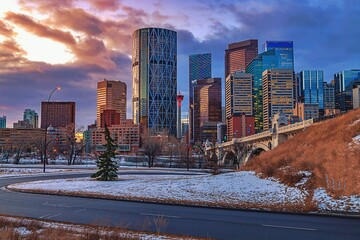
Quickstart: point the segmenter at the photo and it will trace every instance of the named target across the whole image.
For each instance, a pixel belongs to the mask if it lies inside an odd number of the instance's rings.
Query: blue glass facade
[[[344,70],[339,72],[334,75],[335,85],[335,105],[336,109],[340,109],[342,111],[347,111],[352,109],[353,108],[352,103],[352,90],[353,84],[357,83],[359,79],[360,69],[355,69],[357,70]]]
[[[294,69],[294,59],[293,46],[293,42],[291,41],[266,41],[263,46],[264,46],[264,52],[266,52],[273,49],[275,52],[277,68],[284,69]]]
[[[133,34],[132,68],[133,78],[133,118],[135,123],[139,123],[148,128],[152,134],[156,134],[167,131],[171,136],[176,134],[176,114],[177,107],[176,103],[177,89],[177,33],[171,30],[159,28],[144,28],[136,30]]]
[[[0,117],[0,128],[6,128],[6,116],[2,116],[4,117]]]
[[[324,109],[324,95],[323,86],[324,78],[323,71],[319,70],[305,70],[297,74],[297,80],[299,87],[299,101],[309,104],[311,103],[319,105],[319,109]]]
[[[268,50],[260,54],[254,59],[250,62],[246,68],[246,73],[253,74],[254,78],[253,91],[253,95],[255,123],[255,132],[258,133],[263,131],[263,109],[262,86],[262,74],[265,70],[270,69],[290,69],[294,70],[293,45],[293,41],[280,41],[266,41],[263,48]]]
[[[194,54],[189,56],[189,96],[193,98],[193,90],[191,82],[195,80],[197,80],[211,78],[211,53],[206,53],[204,54]]]
[[[211,78],[211,53],[206,53],[202,54],[194,54],[189,56],[189,126],[190,140],[194,139],[194,131],[193,133],[194,125],[193,115],[194,101],[194,87],[192,83],[193,81]]]

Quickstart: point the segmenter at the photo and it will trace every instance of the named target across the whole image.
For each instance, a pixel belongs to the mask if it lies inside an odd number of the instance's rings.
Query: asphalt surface
[[[91,174],[80,174],[58,175],[53,173],[49,176],[23,177],[12,177],[0,180],[0,213],[15,216],[19,216],[58,221],[88,224],[98,224],[110,226],[120,226],[135,230],[155,231],[160,230],[166,233],[223,239],[318,239],[335,239],[360,239],[360,218],[352,217],[343,217],[308,215],[273,213],[257,211],[249,211],[193,207],[136,202],[72,197],[37,194],[19,193],[5,190],[3,186],[19,182],[49,179],[89,176]],[[139,172],[137,174],[153,174],[150,172]],[[165,220],[166,224],[162,224],[160,220]]]

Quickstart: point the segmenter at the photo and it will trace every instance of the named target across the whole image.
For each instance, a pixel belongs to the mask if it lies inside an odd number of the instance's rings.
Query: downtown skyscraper
[[[118,125],[122,121],[126,120],[126,99],[127,88],[126,83],[119,81],[112,81],[104,79],[104,80],[97,83],[97,127],[104,127],[105,123],[109,126],[114,125]]]
[[[340,109],[341,112],[344,112],[353,109],[352,91],[353,85],[360,83],[360,69],[354,69],[352,70],[344,70],[339,72],[334,75],[335,87],[335,105],[336,109]]]
[[[132,54],[133,106],[133,115],[134,123],[139,123],[144,127],[149,130],[152,135],[165,132],[175,136],[176,132],[176,124],[177,70],[177,33],[171,30],[159,28],[143,28],[135,31],[132,36]]]
[[[263,95],[263,116],[264,122],[263,126],[264,130],[269,130],[271,127],[271,120],[274,115],[282,110],[287,117],[293,115],[294,105],[294,74],[293,70],[289,69],[271,69],[263,72],[263,85],[262,89]]]
[[[23,120],[28,122],[28,123],[32,125],[33,128],[37,128],[39,127],[38,124],[38,113],[35,112],[35,110],[27,109],[25,109],[23,117]]]
[[[323,71],[319,70],[304,70],[297,74],[297,82],[299,87],[298,100],[306,104],[318,104],[318,108],[324,110],[324,92],[323,88],[324,76]]]
[[[293,42],[291,41],[266,41],[263,45],[264,52],[255,57],[246,67],[246,73],[253,74],[254,79],[253,90],[254,106],[255,128],[255,132],[258,133],[263,131],[263,121],[264,123],[263,114],[263,94],[262,90],[263,82],[263,71],[270,69],[289,69],[294,71],[294,65]],[[295,97],[294,102],[296,99],[296,89],[294,89],[294,95]]]
[[[198,141],[203,142],[207,140],[212,141],[216,139],[217,123],[221,122],[222,118],[221,97],[221,78],[207,78],[209,79],[196,80],[192,83],[194,90],[194,98],[193,121],[193,134],[194,138],[192,139],[194,143]]]
[[[6,116],[2,116],[4,117],[0,117],[0,128],[6,128]]]
[[[253,105],[253,74],[248,74],[240,71],[238,72],[234,72],[229,74],[225,81],[225,100],[226,116],[227,136],[227,140],[231,140],[234,138],[239,138],[254,134],[254,128]]]
[[[248,40],[234,43],[228,45],[228,47],[225,51],[225,80],[229,74],[236,71],[243,71],[245,70],[247,65],[258,55],[258,40],[256,39],[252,39]]]
[[[193,127],[194,123],[193,119],[194,97],[194,91],[193,84],[192,84],[195,80],[199,80],[211,78],[211,53],[206,53],[202,54],[194,54],[189,56],[189,135],[190,133],[189,139],[191,140],[194,138],[193,133]]]

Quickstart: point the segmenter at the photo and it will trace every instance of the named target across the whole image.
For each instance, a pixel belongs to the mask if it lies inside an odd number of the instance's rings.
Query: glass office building
[[[357,69],[353,70],[344,70],[339,72],[334,75],[335,85],[335,105],[336,109],[340,109],[342,112],[350,110],[353,108],[352,97],[352,89],[354,84],[360,83],[359,75],[360,73],[360,69]]]
[[[159,28],[144,28],[136,30],[133,34],[132,61],[133,95],[133,115],[134,123],[139,123],[146,128],[150,130],[150,133],[154,135],[159,133],[166,132],[175,136],[176,132],[176,119],[177,109],[176,105],[177,89],[177,33],[171,30]]]
[[[193,97],[193,89],[191,86],[192,81],[204,79],[211,78],[211,53],[206,53],[202,54],[194,54],[189,56],[189,93],[190,97]]]
[[[304,70],[297,74],[297,80],[299,87],[299,100],[304,103],[308,104],[312,103],[314,104],[318,103],[319,109],[324,109],[324,94],[323,89],[324,75],[322,70]]]
[[[189,126],[190,140],[193,140],[194,136],[193,135],[193,128],[194,126],[193,115],[194,101],[193,103],[194,95],[194,90],[192,82],[196,80],[199,80],[211,78],[211,53],[206,53],[202,54],[194,54],[189,56]]]
[[[6,128],[6,116],[2,116],[4,117],[0,117],[0,128]]]
[[[263,46],[266,51],[260,54],[247,65],[246,69],[246,73],[253,74],[254,81],[253,88],[253,102],[254,106],[255,128],[255,132],[258,133],[263,131],[263,106],[262,79],[262,75],[265,70],[270,69],[289,69],[294,70],[293,45],[293,41],[266,41]],[[295,93],[297,91],[294,89]]]

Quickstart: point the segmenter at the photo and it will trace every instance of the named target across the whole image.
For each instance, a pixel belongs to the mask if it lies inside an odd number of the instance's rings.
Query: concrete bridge
[[[221,162],[226,165],[234,165],[233,159],[237,158],[239,163],[240,164],[244,164],[252,158],[253,156],[258,155],[262,152],[269,151],[284,142],[291,138],[298,133],[302,131],[314,123],[313,119],[308,120],[288,125],[288,121],[286,116],[281,112],[273,117],[271,129],[257,134],[241,138],[235,138],[231,141],[226,142],[218,145],[214,148],[210,146],[206,148],[206,154],[209,155],[213,154],[215,152]],[[241,151],[237,150],[237,146],[241,144],[246,147]]]

